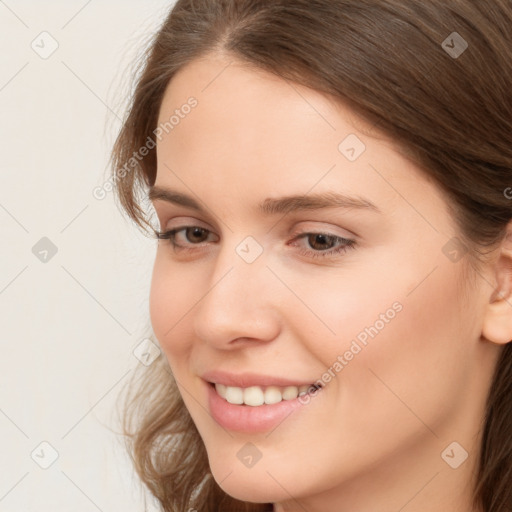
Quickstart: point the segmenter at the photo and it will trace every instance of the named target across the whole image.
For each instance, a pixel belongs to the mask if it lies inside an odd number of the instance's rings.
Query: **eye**
[[[304,232],[297,235],[289,244],[294,247],[298,246],[300,254],[309,258],[331,258],[346,251],[355,246],[356,241],[327,233]],[[214,242],[219,240],[219,237],[207,229],[199,226],[183,226],[163,232],[154,231],[155,237],[160,240],[169,240],[171,245],[175,251],[193,251],[197,249],[208,242]],[[306,248],[303,243],[296,243],[304,240],[308,243]]]
[[[326,233],[318,233],[304,232],[295,237],[294,241],[298,240],[300,241],[305,240],[309,249],[302,246],[300,252],[307,257],[318,258],[318,257],[323,258],[331,257],[344,252],[355,246],[356,241],[351,239],[347,239],[339,236]],[[296,242],[289,245],[295,246]]]
[[[197,226],[183,226],[164,232],[154,231],[156,238],[160,240],[170,240],[171,245],[176,249],[179,248],[185,248],[186,244],[198,245],[208,240],[208,234],[212,234],[208,229]]]

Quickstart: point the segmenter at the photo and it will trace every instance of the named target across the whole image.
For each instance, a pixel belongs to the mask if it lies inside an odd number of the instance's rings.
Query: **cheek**
[[[338,383],[343,400],[351,404],[347,409],[357,411],[353,425],[348,428],[364,438],[375,434],[375,424],[379,424],[381,435],[389,439],[398,439],[421,433],[431,437],[430,429],[437,433],[441,426],[460,405],[471,378],[470,364],[471,350],[466,350],[474,333],[464,320],[460,304],[461,298],[457,285],[454,268],[442,264],[424,283],[413,291],[412,281],[397,277],[393,288],[378,292],[365,302],[351,308],[350,313],[355,318],[364,319],[362,323],[353,321],[345,314],[346,325],[350,325],[349,338],[343,340],[344,349],[348,349],[352,339],[362,348],[340,373]],[[395,300],[403,306],[388,323],[376,321]],[[365,343],[358,342],[358,334],[367,334]]]
[[[458,377],[453,377],[458,373],[460,378],[465,370],[464,346],[469,346],[471,333],[465,321],[461,306],[462,298],[457,285],[455,271],[446,265],[438,267],[418,288],[408,287],[402,290],[400,301],[403,305],[403,310],[389,325],[381,343],[375,344],[370,362],[381,367],[382,378],[388,378],[400,384],[400,389],[407,393],[406,381],[410,388],[420,391],[426,396],[432,395],[432,391],[443,388],[447,391],[456,384]],[[386,361],[387,366],[379,362]]]
[[[179,357],[187,349],[186,342],[186,337],[181,335],[186,323],[186,314],[197,300],[197,293],[195,293],[188,277],[170,266],[165,260],[165,255],[158,254],[153,268],[149,300],[150,317],[153,330],[170,363],[174,357]]]
[[[395,278],[388,281],[379,267],[361,264],[356,264],[337,269],[322,269],[315,274],[311,271],[300,274],[283,268],[281,274],[288,285],[293,291],[294,296],[289,296],[282,309],[284,326],[294,329],[293,337],[308,348],[309,352],[328,369],[346,354],[346,359],[351,367],[357,360],[364,360],[374,340],[382,340],[399,317],[404,315],[403,309],[405,285]]]
[[[301,297],[306,297],[310,311],[301,308],[301,314],[294,313],[304,327],[302,339],[315,359],[322,361],[327,371],[319,378],[331,387],[342,402],[353,405],[358,414],[369,415],[358,424],[374,425],[377,415],[384,421],[395,413],[411,424],[418,421],[408,408],[412,408],[420,417],[424,416],[434,423],[456,405],[471,377],[470,369],[472,353],[468,346],[477,334],[471,312],[461,306],[462,293],[458,286],[459,272],[447,259],[419,264],[413,259],[398,265],[396,259],[383,267],[367,266],[364,273],[353,269],[337,279],[325,283],[321,289],[311,287],[309,282],[296,279],[294,291]],[[381,268],[397,269],[396,272],[381,272]]]

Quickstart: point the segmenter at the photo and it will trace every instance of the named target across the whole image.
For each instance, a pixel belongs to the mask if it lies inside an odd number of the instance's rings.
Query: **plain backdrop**
[[[172,7],[173,0],[78,0],[46,1],[0,0],[0,217],[1,235],[0,298],[1,321],[0,330],[0,512],[51,512],[144,511],[143,493],[116,432],[115,406],[122,386],[140,362],[134,353],[147,334],[149,323],[148,296],[156,242],[142,235],[119,211],[110,192],[102,201],[93,196],[94,188],[102,185],[108,176],[108,155],[125,112],[131,64]],[[147,510],[156,510],[148,501]]]

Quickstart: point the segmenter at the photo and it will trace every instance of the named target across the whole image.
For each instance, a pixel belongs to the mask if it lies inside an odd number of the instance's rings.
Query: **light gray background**
[[[47,512],[143,511],[143,494],[116,432],[115,404],[123,385],[140,362],[132,353],[149,331],[148,295],[156,242],[146,238],[121,216],[110,193],[103,201],[93,197],[92,191],[108,178],[108,155],[123,116],[129,83],[127,69],[147,39],[157,28],[173,2],[169,0],[106,0],[28,1],[0,0],[1,65],[0,70],[0,211],[1,240],[0,295],[1,320],[0,331],[0,512]],[[32,249],[45,236],[58,248],[54,257]],[[52,38],[59,44],[57,50],[45,59],[40,54],[51,50]],[[40,466],[48,465],[56,454],[58,458],[46,469]],[[44,30],[52,36],[39,36]]]

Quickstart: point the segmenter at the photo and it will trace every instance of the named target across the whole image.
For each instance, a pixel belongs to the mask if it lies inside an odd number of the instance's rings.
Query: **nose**
[[[269,342],[276,338],[280,329],[280,321],[278,291],[275,278],[265,264],[264,253],[254,262],[248,263],[241,259],[233,248],[227,248],[223,254],[219,253],[203,296],[191,313],[194,315],[193,324],[196,337],[206,343],[219,349],[234,349],[250,343],[262,343]]]

